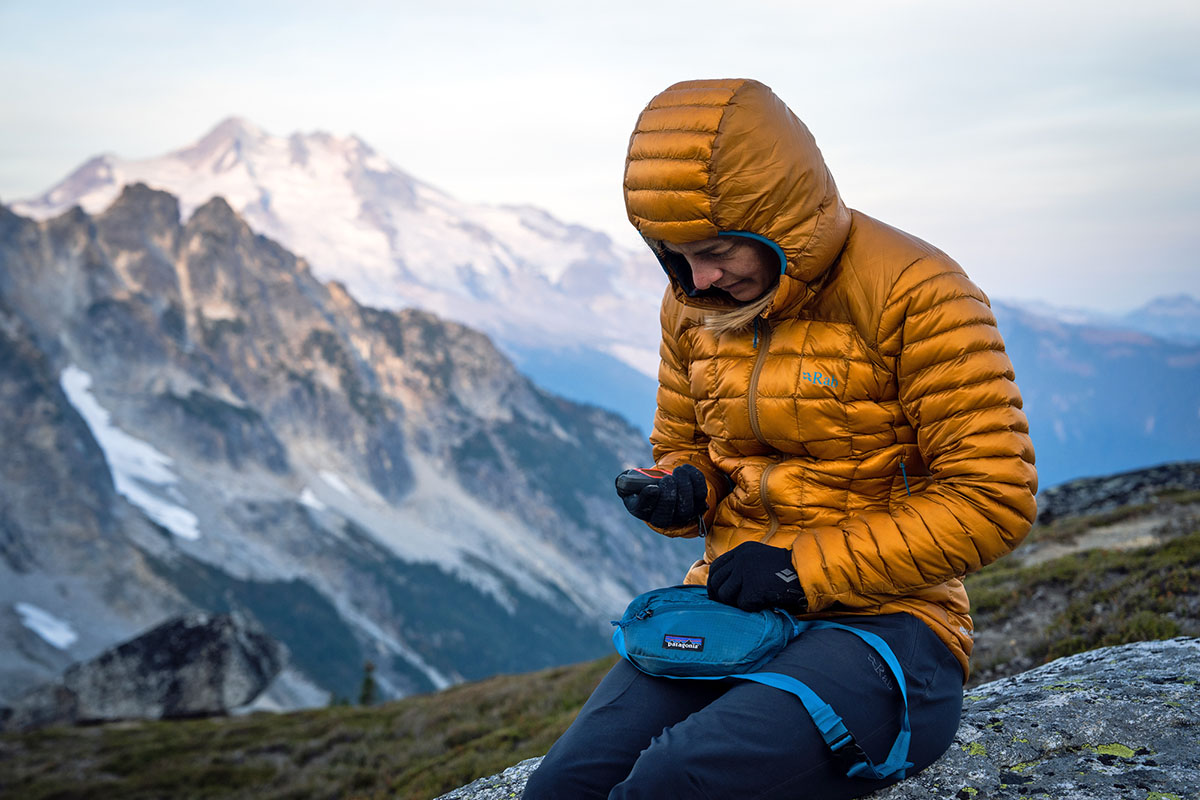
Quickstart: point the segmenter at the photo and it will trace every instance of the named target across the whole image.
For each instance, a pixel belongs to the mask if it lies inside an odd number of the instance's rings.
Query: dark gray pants
[[[566,733],[554,745],[527,784],[525,800],[581,800],[589,798],[664,800],[767,800],[771,798],[854,798],[895,782],[845,777],[846,765],[837,763],[798,698],[782,690],[746,681],[690,681],[647,676],[622,659],[603,680]],[[838,712],[860,745],[877,764],[885,759],[899,728],[902,705],[894,679],[875,651],[858,637],[846,631],[823,629],[802,633],[762,670],[783,673],[803,681]],[[909,776],[931,764],[948,748],[957,730],[962,702],[962,671],[959,662],[925,624],[906,613],[867,617],[841,617],[834,620],[880,636],[890,645],[906,676],[912,736]]]

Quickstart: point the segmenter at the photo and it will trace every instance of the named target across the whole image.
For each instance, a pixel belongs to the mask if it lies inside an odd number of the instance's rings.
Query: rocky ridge
[[[178,196],[185,219],[215,196],[221,196],[251,227],[306,258],[319,280],[341,282],[358,301],[390,310],[414,306],[488,333],[528,371],[537,372],[539,384],[570,397],[616,408],[636,422],[647,425],[652,406],[658,342],[656,307],[665,281],[650,252],[617,246],[606,234],[557,220],[543,210],[525,206],[491,206],[460,201],[406,173],[356,136],[341,137],[319,132],[275,136],[242,119],[229,117],[195,142],[157,157],[130,160],[104,154],[91,159],[41,196],[13,204],[17,213],[41,220],[55,218],[77,204],[90,214],[101,214],[128,184],[143,183]],[[566,376],[561,368],[565,359],[587,366]],[[635,402],[623,391],[631,382],[640,389]],[[606,378],[616,378],[627,385],[619,388]]]
[[[392,312],[363,306],[336,283],[321,283],[302,260],[254,231],[221,199],[210,200],[182,222],[175,197],[134,185],[97,217],[76,209],[41,223],[0,208],[0,427],[12,447],[0,470],[0,695],[4,700],[168,618],[188,611],[243,612],[287,646],[292,658],[266,700],[282,709],[354,695],[369,659],[384,698],[440,688],[456,682],[594,657],[607,650],[606,623],[640,587],[675,580],[694,556],[684,543],[657,538],[627,515],[610,493],[614,473],[649,460],[648,444],[636,430],[612,414],[550,395],[534,386],[481,333],[421,311]],[[48,641],[25,622],[22,606],[50,615],[78,634],[68,643]]]
[[[1127,471],[1110,476],[1081,478],[1048,488],[1038,495],[1038,523],[1048,524],[1063,517],[1102,513],[1119,507],[1152,503],[1159,495],[1171,492],[1200,491],[1200,462],[1175,462],[1138,470]]]

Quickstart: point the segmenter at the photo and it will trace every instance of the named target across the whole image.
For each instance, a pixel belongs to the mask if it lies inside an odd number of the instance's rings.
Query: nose
[[[697,290],[704,290],[709,288],[722,277],[723,272],[718,268],[701,263],[691,262],[691,267],[693,283]]]

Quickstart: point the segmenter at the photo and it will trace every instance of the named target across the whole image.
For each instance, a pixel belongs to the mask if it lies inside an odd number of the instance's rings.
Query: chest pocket
[[[826,459],[845,459],[863,455],[887,443],[897,422],[896,381],[877,356],[873,359],[851,325],[809,320],[788,320],[759,329],[757,347],[752,332],[725,333],[717,337],[706,331],[697,336],[698,357],[693,358],[689,375],[699,426],[719,448],[749,456],[780,453]]]

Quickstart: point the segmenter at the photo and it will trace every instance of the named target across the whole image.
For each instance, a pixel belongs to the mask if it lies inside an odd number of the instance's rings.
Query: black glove
[[[626,507],[632,515],[658,528],[674,528],[695,522],[707,509],[707,485],[703,474],[695,467],[684,464],[635,493],[621,495]]]
[[[751,541],[746,542],[723,554],[711,564],[707,585],[708,595],[711,599],[749,611],[775,607],[801,613],[807,609],[807,599],[792,564],[790,550]]]

